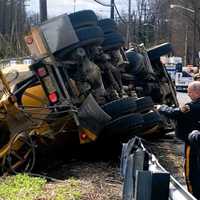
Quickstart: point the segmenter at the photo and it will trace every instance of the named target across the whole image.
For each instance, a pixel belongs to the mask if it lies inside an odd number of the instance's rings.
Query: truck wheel
[[[76,43],[59,51],[54,54],[57,58],[58,59],[62,60],[66,59],[67,54],[68,54],[74,50],[79,47],[82,47],[92,45],[101,45],[104,39],[104,34],[102,29],[98,26],[86,26],[88,27],[83,27],[79,29],[76,29],[76,34],[79,40],[80,41]]]
[[[154,103],[151,97],[147,96],[149,97],[144,97],[138,98],[136,101],[135,99],[137,106],[136,112],[143,112],[148,111],[152,109],[154,105]]]
[[[135,98],[123,98],[125,99],[121,99],[113,101],[102,106],[102,109],[113,118],[113,119],[129,113],[135,112],[137,108],[137,105],[135,101]]]
[[[91,10],[82,10],[84,11],[80,11],[70,14],[69,17],[74,28],[74,29],[78,29],[82,27],[89,26],[93,26],[97,25],[97,17],[95,13]]]
[[[143,115],[144,122],[143,127],[145,130],[156,125],[163,122],[162,121],[160,114],[156,112],[149,112]]]
[[[98,22],[98,26],[100,26],[103,30],[105,35],[106,34],[113,32],[117,32],[118,31],[116,22],[112,19],[108,19],[110,18],[106,19],[100,20]]]
[[[15,174],[16,174],[19,172],[30,172],[33,168],[35,164],[35,146],[33,141],[31,137],[22,133],[22,134],[15,135],[12,139],[9,150],[6,156],[6,163],[9,171]]]
[[[134,51],[130,50],[126,52],[126,57],[127,55],[128,60],[130,63],[131,64],[128,70],[129,73],[133,75],[136,75],[140,73],[145,72],[144,57],[143,55]]]
[[[161,56],[168,54],[171,52],[172,52],[172,45],[169,43],[163,43],[163,44],[156,46],[147,50],[148,54],[150,60],[153,61],[160,59]]]
[[[122,36],[121,35],[121,34],[114,32],[107,34],[104,35],[104,41],[102,45],[102,46],[105,51],[110,50],[117,49],[121,47],[124,43],[124,40]]]
[[[131,113],[131,114],[126,115],[118,118],[108,123],[105,127],[105,132],[110,133],[122,133],[120,134],[128,133],[132,131],[142,127],[142,125],[144,122],[142,115],[140,114]]]
[[[140,133],[140,136],[151,139],[154,138],[158,138],[163,136],[166,132],[163,130],[164,122],[160,114],[156,112],[149,112],[143,115],[144,122],[142,130]]]
[[[99,45],[103,42],[104,38],[104,36],[103,32],[101,28],[97,26],[92,26],[94,27],[84,27],[76,30],[76,34],[77,34],[79,41],[80,39],[78,46],[79,44],[79,48],[81,46],[85,46],[93,44]]]

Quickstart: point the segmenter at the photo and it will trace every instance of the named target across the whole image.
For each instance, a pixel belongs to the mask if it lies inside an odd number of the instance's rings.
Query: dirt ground
[[[81,191],[82,195],[81,200],[121,200],[122,194],[122,180],[119,174],[119,169],[116,163],[112,162],[101,162],[103,161],[95,162],[89,162],[78,161],[74,160],[69,163],[62,164],[58,164],[58,166],[51,170],[47,173],[41,173],[47,177],[51,177],[53,181],[48,182],[46,187],[49,192],[61,182],[59,181],[64,181],[60,184],[65,184],[64,182],[70,180],[72,178],[80,183],[81,187]]]
[[[52,166],[40,172],[48,177],[52,177],[59,180],[65,181],[72,177],[80,181],[82,189],[84,194],[81,199],[86,200],[118,200],[122,199],[123,182],[120,176],[119,171],[119,155],[114,158],[113,157],[109,159],[109,156],[104,160],[101,155],[99,158],[86,158],[80,159],[75,156],[75,157],[70,160],[65,161],[61,160],[57,160],[50,165]],[[185,184],[183,172],[183,143],[175,138],[172,134],[169,138],[165,138],[151,141],[147,141],[146,144],[148,146],[148,150],[154,153],[163,167],[169,171],[171,175],[175,177],[180,183]],[[54,184],[58,184],[56,182],[50,182],[50,188],[54,187]],[[93,149],[88,148],[87,151],[91,152]],[[102,152],[103,156],[105,156],[105,152]],[[86,154],[86,152],[83,153]]]
[[[115,163],[95,162],[96,163],[84,162],[73,162],[69,165],[63,165],[59,173],[61,173],[63,177],[64,176],[69,177],[69,176],[74,177],[74,178],[79,180],[82,184],[82,189],[84,189],[84,194],[82,199],[87,200],[120,200],[122,195],[122,181],[118,172],[119,172],[118,168]]]
[[[122,180],[119,173],[119,155],[111,156],[112,152],[115,148],[113,147],[111,151],[106,154],[105,146],[104,151],[95,149],[91,147],[76,149],[76,152],[70,152],[74,155],[68,158],[62,159],[65,155],[60,155],[59,158],[55,157],[51,154],[50,156],[56,158],[51,160],[52,162],[48,163],[42,160],[43,163],[34,173],[50,178],[47,187],[47,192],[49,189],[49,193],[61,181],[67,181],[72,178],[78,181],[81,185],[81,191],[82,195],[81,200],[122,200],[122,186],[123,188]]]
[[[162,139],[155,141],[148,141],[149,145],[148,147],[156,156],[160,164],[168,171],[169,171],[172,176],[182,184],[185,185],[184,173],[183,169],[184,165],[184,143],[173,136],[172,135],[170,139]]]

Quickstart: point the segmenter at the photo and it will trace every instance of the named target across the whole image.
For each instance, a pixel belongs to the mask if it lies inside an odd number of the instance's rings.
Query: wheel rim
[[[6,156],[7,170],[7,172],[17,173],[22,172],[29,172],[33,169],[35,162],[35,146],[33,141],[31,137],[23,133],[15,136],[13,138],[10,144],[9,150]]]

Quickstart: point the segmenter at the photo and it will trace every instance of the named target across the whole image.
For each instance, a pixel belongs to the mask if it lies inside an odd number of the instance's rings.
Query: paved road
[[[188,96],[186,92],[177,92],[177,97],[180,104],[180,106],[185,104],[186,103],[191,101],[191,100]]]

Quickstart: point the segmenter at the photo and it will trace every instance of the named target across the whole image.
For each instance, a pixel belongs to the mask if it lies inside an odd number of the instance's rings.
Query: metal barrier
[[[124,179],[123,190],[123,200],[183,200],[195,200],[195,198],[173,177],[161,166],[155,156],[147,151],[144,147],[142,143],[140,138],[136,137],[132,139],[127,143],[123,144],[121,159],[120,170],[121,175]]]

